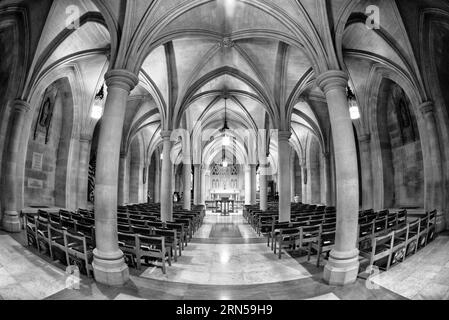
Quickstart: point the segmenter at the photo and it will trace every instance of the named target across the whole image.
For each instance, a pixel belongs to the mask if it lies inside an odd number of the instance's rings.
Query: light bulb
[[[228,167],[228,163],[225,159],[222,164],[224,168],[227,168]]]
[[[160,156],[160,160],[163,160],[163,153],[161,153]]]

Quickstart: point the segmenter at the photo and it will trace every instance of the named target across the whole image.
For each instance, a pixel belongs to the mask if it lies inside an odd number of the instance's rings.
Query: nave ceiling
[[[137,136],[145,151],[146,164],[150,161],[153,152],[159,152],[161,130],[184,128],[193,133],[201,131],[213,132],[214,141],[203,141],[201,150],[211,143],[220,146],[223,135],[220,131],[225,117],[225,99],[228,126],[232,130],[244,128],[255,134],[261,129],[292,130],[292,145],[302,160],[306,157],[308,141],[313,138],[319,141],[323,154],[330,151],[330,124],[323,93],[316,87],[315,80],[317,74],[329,69],[342,68],[347,71],[363,117],[354,122],[357,132],[362,135],[370,129],[370,83],[377,73],[386,74],[410,92],[414,90],[417,103],[427,99],[427,94],[416,58],[419,53],[413,50],[415,43],[409,37],[410,23],[407,16],[402,20],[403,3],[392,1],[339,0],[335,1],[289,0],[270,1],[260,0],[196,0],[130,1],[78,0],[36,1],[40,4],[9,0],[0,2],[0,7],[40,8],[28,13],[27,27],[31,30],[44,20],[38,36],[35,29],[31,35],[26,77],[21,97],[39,104],[39,94],[69,67],[77,84],[71,84],[80,96],[74,106],[77,115],[76,134],[93,136],[97,120],[90,117],[95,95],[104,83],[103,76],[109,68],[125,68],[138,74],[140,82],[131,94],[127,108],[122,141],[122,153],[128,152],[133,141]],[[372,3],[380,8],[382,26],[380,30],[368,30],[365,25],[365,9]],[[71,17],[70,7],[75,5],[81,17],[79,28],[69,30],[66,26]],[[274,160],[277,147],[274,140],[267,139]],[[242,149],[248,159],[255,156],[249,154],[248,146],[242,145]]]

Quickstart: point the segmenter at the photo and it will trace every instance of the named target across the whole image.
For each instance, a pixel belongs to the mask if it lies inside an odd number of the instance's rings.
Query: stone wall
[[[71,96],[62,90],[58,85],[54,84],[47,89],[42,101],[48,98],[54,106],[48,131],[48,139],[45,130],[41,127],[36,129],[36,126],[40,119],[40,114],[41,104],[36,108],[33,120],[31,135],[29,139],[25,167],[24,192],[24,206],[34,205],[58,206],[66,206],[60,201],[64,201],[64,197],[61,193],[65,193],[66,183],[65,179],[67,166],[67,156],[69,149],[71,126],[66,126],[63,118],[69,116],[64,112],[71,103]],[[56,202],[56,189],[60,199]],[[63,167],[64,170],[59,170]]]
[[[387,189],[391,194],[390,205],[396,207],[424,207],[424,180],[423,159],[420,138],[415,116],[412,111],[410,103],[404,92],[398,85],[389,81],[384,84],[380,94],[383,95],[386,103],[383,111],[387,114],[381,119],[386,121],[386,125],[379,127],[379,130],[387,130],[383,133],[384,139],[389,139],[381,144],[384,159],[389,158],[384,163],[384,169],[387,174],[392,175],[388,180],[391,185]]]

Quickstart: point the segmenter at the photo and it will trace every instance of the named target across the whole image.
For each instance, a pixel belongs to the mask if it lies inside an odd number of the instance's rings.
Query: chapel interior
[[[356,300],[449,299],[449,60],[449,2],[441,0],[0,0],[0,300],[78,299],[153,299]]]

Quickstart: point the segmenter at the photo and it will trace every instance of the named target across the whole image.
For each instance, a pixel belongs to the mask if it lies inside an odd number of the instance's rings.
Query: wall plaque
[[[28,182],[27,184],[28,188],[39,189],[43,189],[43,182],[44,181],[35,179],[29,178],[28,177]]]
[[[34,170],[38,171],[42,171],[43,154],[39,153],[33,153],[32,160],[32,165],[31,169]]]

